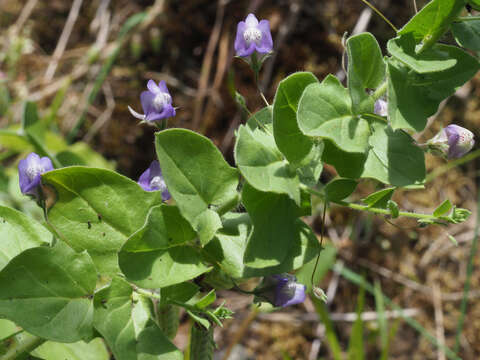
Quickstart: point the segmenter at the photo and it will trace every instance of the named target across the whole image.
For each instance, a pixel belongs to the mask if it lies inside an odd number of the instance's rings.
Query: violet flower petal
[[[270,30],[270,24],[268,20],[261,20],[259,23],[258,28],[261,32],[262,34],[262,38],[260,42],[260,45],[257,45],[256,48],[257,52],[262,53],[262,54],[271,52],[273,48],[273,42]]]
[[[253,13],[250,13],[246,18],[245,23],[247,27],[257,27],[259,23],[257,18],[256,17]]]
[[[166,85],[166,82],[163,80],[161,80],[158,85],[158,89],[159,88],[161,92],[166,93],[170,95],[169,91]]]
[[[157,84],[153,80],[149,80],[147,84],[147,86],[148,90],[154,94],[161,92],[161,90]]]
[[[141,100],[142,107],[145,115],[148,117],[149,114],[155,111],[153,104],[153,101],[155,97],[155,94],[149,91],[143,91],[140,96]]]
[[[20,160],[18,167],[19,175],[19,182],[20,188],[22,193],[37,196],[38,191],[38,187],[41,181],[41,175],[46,172],[54,169],[51,160],[47,157],[40,158],[38,154],[32,152],[24,159]]]

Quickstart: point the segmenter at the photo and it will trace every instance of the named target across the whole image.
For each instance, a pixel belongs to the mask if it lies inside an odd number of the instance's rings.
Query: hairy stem
[[[380,208],[370,207],[367,205],[356,204],[343,201],[330,201],[333,203],[356,210],[372,212],[372,213],[384,215],[391,215],[390,210]],[[428,214],[415,213],[411,212],[400,211],[398,216],[402,216],[412,218],[430,220],[437,220],[439,219],[435,216]],[[317,190],[307,187],[303,188],[311,194],[312,194],[321,198],[324,198],[324,194]]]
[[[374,100],[375,101],[382,97],[387,91],[388,86],[388,82],[386,81],[379,86],[372,95],[372,97]]]

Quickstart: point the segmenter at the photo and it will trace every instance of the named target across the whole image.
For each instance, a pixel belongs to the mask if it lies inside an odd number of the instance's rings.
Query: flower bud
[[[19,177],[19,182],[20,188],[22,193],[26,195],[32,195],[36,197],[39,195],[38,191],[41,181],[41,175],[46,172],[54,169],[51,161],[48,157],[44,157],[40,158],[38,154],[32,152],[24,159],[20,160],[18,165]]]
[[[304,302],[306,296],[305,292],[306,290],[306,286],[296,282],[297,280],[295,276],[287,273],[283,273],[265,277],[262,282],[254,291],[254,292],[258,297],[266,300],[276,307],[284,307]]]
[[[474,145],[474,136],[472,132],[460,126],[451,124],[447,126],[431,139],[427,143],[429,149],[449,158],[449,159],[462,157],[471,150]]]

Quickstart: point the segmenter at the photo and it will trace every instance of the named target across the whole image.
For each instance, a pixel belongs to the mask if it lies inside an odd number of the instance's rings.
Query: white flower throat
[[[166,185],[162,177],[160,176],[154,176],[150,181],[150,186],[153,190],[153,188],[163,191],[166,190]]]
[[[27,177],[28,177],[30,181],[33,181],[35,177],[43,172],[43,168],[41,164],[37,163],[30,163],[26,170]]]
[[[170,95],[167,93],[160,92],[156,94],[154,99],[153,101],[153,105],[156,111],[161,112],[163,109],[165,105],[170,104],[172,100]]]
[[[254,27],[247,27],[247,29],[245,30],[243,35],[244,39],[248,46],[253,42],[254,42],[258,45],[259,45],[262,35],[261,31],[258,28]]]

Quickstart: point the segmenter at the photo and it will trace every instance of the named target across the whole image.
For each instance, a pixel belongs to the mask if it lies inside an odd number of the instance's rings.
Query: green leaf
[[[24,251],[31,248],[50,244],[53,237],[51,233],[43,226],[33,219],[16,210],[6,207],[0,206],[0,270],[5,267],[10,260]]]
[[[335,167],[336,170],[340,176],[355,179],[357,179],[361,177],[366,159],[366,154],[358,153],[351,153],[340,150],[333,142],[326,140],[328,141],[324,141],[325,147],[322,156],[322,160],[327,163]]]
[[[273,106],[268,106],[258,111],[249,117],[246,124],[252,132],[256,129],[262,129],[271,134],[273,133]]]
[[[11,150],[17,152],[27,152],[33,150],[32,146],[25,136],[20,133],[16,126],[11,126],[6,128],[0,129],[0,149],[6,149]]]
[[[142,244],[141,248],[137,249],[130,245],[128,249],[123,249],[118,253],[118,258],[120,269],[124,273],[128,280],[136,284],[141,287],[154,289],[161,288],[181,283],[193,279],[211,269],[203,263],[201,256],[196,248],[189,246],[178,246],[170,248],[166,250],[159,250],[155,248],[150,249],[146,248],[146,244]]]
[[[162,250],[183,244],[195,238],[196,234],[188,222],[182,216],[176,206],[171,206],[164,204],[152,207],[149,212],[144,226],[132,235],[123,246],[122,251],[131,252],[136,252],[158,250]]]
[[[421,52],[426,50],[433,46],[448,29],[450,25],[460,14],[466,4],[466,0],[434,0],[430,2],[409,21],[398,33],[399,35],[411,33],[415,39],[416,43],[420,43],[422,44],[418,52]]]
[[[33,351],[31,354],[41,359],[51,360],[55,359],[68,360],[110,360],[110,355],[102,339],[100,338],[96,338],[88,343],[82,341],[74,343],[61,343],[48,341]]]
[[[468,49],[475,51],[480,51],[480,20],[472,20],[470,21],[454,22],[452,25],[452,32],[454,36],[457,43],[461,46]]]
[[[318,182],[320,177],[323,170],[323,165],[322,158],[324,147],[324,143],[322,142],[318,144],[314,144],[310,153],[302,162],[304,165],[296,170],[299,177],[300,182],[307,186],[314,187]]]
[[[297,111],[298,103],[303,92],[308,85],[313,83],[317,83],[318,79],[311,73],[307,72],[298,72],[289,76],[280,82],[275,97],[273,107],[273,125],[275,141],[278,147],[290,163],[294,164],[299,163],[309,154],[313,145],[313,141],[302,133],[298,127],[297,122]]]
[[[451,201],[447,199],[444,201],[434,210],[433,215],[436,217],[442,216],[450,211],[453,205],[452,205]]]
[[[388,200],[387,205],[387,206],[390,211],[391,217],[394,218],[398,218],[399,214],[399,208],[397,203],[392,200]]]
[[[348,92],[334,76],[330,75],[320,84],[311,84],[305,90],[300,100],[297,116],[299,127],[303,133],[309,136],[325,138],[330,140],[336,144],[342,150],[348,152],[365,152],[368,144],[368,137],[370,134],[368,122],[362,118],[352,115],[351,108],[351,101]]]
[[[199,309],[204,309],[208,307],[210,305],[216,300],[216,296],[215,289],[212,289],[210,292],[196,302],[195,303],[194,305]]]
[[[355,190],[358,183],[354,180],[346,178],[337,178],[332,180],[326,185],[324,189],[327,201],[340,201],[346,198],[352,194]]]
[[[351,96],[353,112],[359,114],[367,112],[373,113],[374,102],[365,91],[367,89],[375,89],[383,82],[385,75],[385,65],[379,44],[373,35],[369,33],[362,33],[351,37],[346,41],[348,58],[348,88]]]
[[[91,299],[95,289],[97,274],[95,267],[90,257],[86,252],[80,253],[75,252],[62,242],[58,242],[54,248],[40,247],[28,249],[10,261],[0,273],[0,315],[13,321],[27,331],[40,337],[59,342],[73,342],[84,339],[90,339],[92,335],[92,328],[93,306]]]
[[[295,222],[297,209],[294,202],[285,195],[258,191],[247,183],[243,186],[242,197],[242,201],[250,216],[253,222],[254,228],[248,242],[244,257],[245,264],[251,267],[260,268],[275,266],[283,262],[287,255],[291,246],[291,242],[295,235]]]
[[[1,350],[1,341],[8,338],[18,332],[23,330],[14,323],[8,320],[4,319],[0,319],[0,355],[2,355]]]
[[[409,70],[409,68],[393,61],[388,61],[388,102],[389,100],[388,114],[391,124],[394,129],[404,128],[419,132],[424,129],[428,118],[436,112],[441,101],[454,93],[456,89],[472,78],[480,68],[478,60],[460,49],[452,46],[444,45],[437,45],[436,47],[457,61],[455,66],[447,70],[439,72],[426,74],[417,74]]]
[[[377,123],[372,125],[374,132],[369,141],[371,148],[364,166],[362,177],[367,177],[376,179],[386,184],[390,184],[396,186],[402,186],[423,183],[426,175],[425,166],[424,153],[419,147],[415,145],[412,138],[406,133],[401,130],[394,131],[384,123]]]
[[[326,244],[320,253],[320,256],[314,276],[314,285],[318,285],[326,275],[333,265],[335,263],[337,252],[336,248],[331,244]],[[315,269],[316,258],[307,263],[298,270],[295,275],[296,275],[299,283],[306,285],[308,293],[312,292],[312,287],[311,280],[312,274]]]
[[[421,74],[426,73],[437,72],[446,70],[456,65],[457,61],[456,59],[450,57],[448,53],[443,50],[445,46],[435,45],[431,48],[419,54],[415,53],[416,42],[411,32],[402,36],[389,40],[387,44],[387,49],[392,56],[403,63],[416,72]]]
[[[365,198],[361,200],[369,206],[369,207],[386,208],[387,204],[387,203],[391,198],[396,188],[392,187],[390,188],[386,188],[378,191],[367,196],[366,198]]]
[[[290,247],[286,257],[280,265],[262,268],[262,269],[245,266],[243,259],[252,227],[249,215],[245,213],[229,213],[224,216],[223,223],[223,227],[217,234],[213,241],[207,245],[205,249],[211,256],[215,258],[220,265],[222,270],[233,278],[237,279],[262,276],[291,271],[299,268],[309,261],[318,254],[319,248],[318,241],[312,230],[298,218],[295,222],[295,236],[290,239]]]
[[[131,285],[123,280],[115,278],[110,285],[95,294],[94,303],[95,308],[94,319],[94,326],[104,338],[114,355],[116,360],[178,360],[183,359],[181,352],[175,347],[161,331],[152,318],[150,301],[133,293]]]
[[[215,233],[221,226],[220,216],[210,208],[221,208],[226,204],[232,203],[232,208],[236,205],[238,178],[237,170],[229,166],[220,152],[208,138],[188,130],[180,129],[169,129],[156,134],[156,149],[166,184],[181,213],[198,233],[201,243],[204,245],[212,239]]]
[[[198,293],[200,288],[193,283],[189,282],[184,282],[179,284],[173,285],[166,287],[160,289],[161,298],[162,302],[164,301],[173,300],[181,302],[186,302]]]
[[[273,136],[258,129],[251,131],[247,126],[240,126],[237,136],[237,141],[235,147],[235,160],[241,173],[250,184],[259,191],[286,194],[299,205],[300,202],[299,179],[295,171],[283,157],[282,153],[277,148]]]
[[[217,233],[212,241],[205,247],[205,251],[214,258],[215,258],[220,265],[222,270],[233,278],[242,278],[245,266],[243,260],[247,241],[252,229],[252,225],[250,217],[247,213],[226,213],[222,219],[223,223],[222,227]]]
[[[161,195],[160,191],[146,192],[135,182],[119,174],[109,170],[83,167],[69,167],[48,172],[42,175],[42,180],[47,190],[53,187],[53,191],[49,191],[50,196],[49,203],[53,203],[48,210],[49,221],[64,240],[77,251],[88,250],[100,274],[114,274],[118,272],[117,252],[131,235],[143,226],[151,207],[161,204]]]

